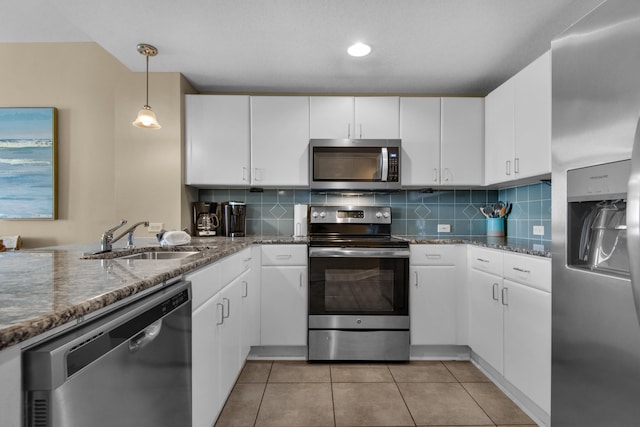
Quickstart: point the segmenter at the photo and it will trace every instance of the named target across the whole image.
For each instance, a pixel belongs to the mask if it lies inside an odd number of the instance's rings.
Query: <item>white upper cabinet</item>
[[[399,137],[399,97],[355,97],[311,96],[310,101],[310,138],[316,138],[341,139],[345,138],[360,139],[395,139]]]
[[[334,139],[353,138],[355,126],[354,119],[354,97],[312,96],[310,99],[310,137],[321,139]]]
[[[395,139],[399,137],[399,97],[355,97],[355,138],[364,139]]]
[[[296,187],[309,186],[308,165],[309,117],[309,98],[301,96],[258,96],[251,98],[251,155],[252,165],[251,184],[257,186],[275,186]]]
[[[516,179],[551,173],[551,53],[548,51],[524,69],[517,75],[515,89],[515,144],[514,175]]]
[[[515,112],[514,107],[514,80],[509,80],[489,94],[485,99],[485,183],[489,185],[513,179],[514,135]]]
[[[465,185],[478,186],[483,185],[484,177],[484,166],[482,161],[484,153],[484,98],[442,98],[441,109],[441,154],[440,183],[445,186],[456,185]]]
[[[402,97],[400,101],[400,137],[402,141],[401,166],[401,182],[403,186],[415,186],[438,185],[440,178],[440,138],[441,102],[439,97]]]
[[[551,55],[548,51],[516,75],[495,90],[486,97],[485,183],[489,185],[545,175],[551,173]]]
[[[249,96],[221,95],[185,95],[185,118],[186,148],[185,181],[186,185],[203,186],[229,186],[250,185],[250,125]]]

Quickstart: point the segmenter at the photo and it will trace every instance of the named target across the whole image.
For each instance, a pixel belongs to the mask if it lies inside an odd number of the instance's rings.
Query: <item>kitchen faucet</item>
[[[113,238],[113,233],[127,223],[127,219],[122,219],[120,224],[104,232],[101,238],[100,244],[102,252],[111,251],[112,249],[112,244],[116,242],[126,235],[128,235],[127,249],[133,246],[133,234],[136,228],[140,225],[149,226],[149,221],[142,221],[134,224],[117,236]]]

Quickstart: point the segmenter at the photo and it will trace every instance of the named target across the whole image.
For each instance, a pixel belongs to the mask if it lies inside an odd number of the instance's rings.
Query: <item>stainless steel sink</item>
[[[133,259],[148,260],[161,260],[180,259],[185,258],[189,256],[194,255],[199,253],[199,251],[146,251],[148,252],[143,252],[120,256],[115,258],[120,259],[128,259],[135,260]]]

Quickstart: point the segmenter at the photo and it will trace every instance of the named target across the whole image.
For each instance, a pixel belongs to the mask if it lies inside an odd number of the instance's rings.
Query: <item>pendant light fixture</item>
[[[161,127],[157,120],[156,116],[149,105],[148,97],[149,91],[149,56],[153,56],[157,55],[158,51],[154,46],[147,44],[138,44],[137,47],[138,52],[146,57],[146,103],[138,113],[136,120],[133,123],[134,126],[147,129],[160,129]]]

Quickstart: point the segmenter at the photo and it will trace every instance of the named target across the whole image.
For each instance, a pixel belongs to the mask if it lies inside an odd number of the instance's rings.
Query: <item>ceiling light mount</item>
[[[368,55],[371,51],[371,46],[367,44],[361,42],[357,42],[349,47],[347,50],[348,54],[354,57],[362,57]]]
[[[158,122],[155,114],[149,105],[149,56],[157,56],[158,50],[154,46],[142,43],[137,45],[138,52],[146,57],[146,100],[145,104],[139,112],[136,119],[132,124],[137,127],[148,129],[160,129],[161,125]]]

